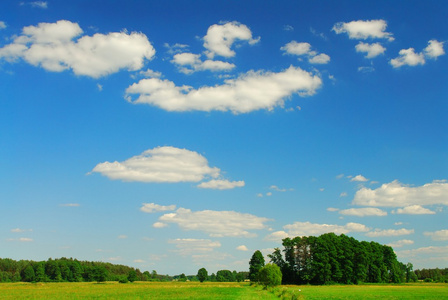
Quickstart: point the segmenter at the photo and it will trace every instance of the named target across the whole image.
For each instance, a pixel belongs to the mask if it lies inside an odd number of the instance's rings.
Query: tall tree
[[[258,280],[257,276],[260,269],[265,266],[265,261],[263,256],[261,252],[259,250],[255,251],[251,258],[249,262],[249,277],[251,281],[256,281]]]
[[[208,273],[206,269],[204,268],[202,268],[198,270],[197,277],[200,282],[203,282],[208,279]]]

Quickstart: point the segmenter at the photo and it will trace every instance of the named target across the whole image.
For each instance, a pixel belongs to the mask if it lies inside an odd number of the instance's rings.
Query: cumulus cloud
[[[356,192],[354,199],[352,203],[356,205],[384,207],[402,207],[414,205],[432,205],[437,204],[448,205],[448,183],[445,181],[436,181],[415,187],[402,184],[395,179],[393,182],[384,184],[376,189],[372,189],[363,187]]]
[[[98,163],[91,172],[99,173],[111,179],[115,180],[149,182],[197,182],[209,177],[215,178],[220,175],[220,169],[208,165],[207,159],[198,153],[190,150],[171,147],[157,147],[157,148],[146,150],[141,154],[130,158],[120,163],[119,161]]]
[[[448,231],[446,228],[445,230],[441,230],[433,232],[424,232],[424,235],[429,236],[430,236],[432,240],[437,241],[448,241]]]
[[[387,212],[377,208],[353,208],[349,209],[339,210],[339,214],[345,215],[362,217],[367,216],[386,216]]]
[[[236,246],[236,250],[243,251],[248,251],[249,250],[245,245],[241,245],[237,247]]]
[[[224,57],[231,57],[235,56],[235,52],[231,48],[234,43],[238,40],[242,41],[246,41],[252,45],[258,42],[260,39],[259,37],[254,39],[251,31],[247,26],[234,21],[222,24],[216,24],[209,27],[206,36],[203,37],[204,42],[203,46],[207,49],[206,55],[210,58],[212,58],[216,55]]]
[[[361,20],[348,22],[349,23],[340,22],[335,24],[332,29],[336,34],[347,33],[350,39],[364,39],[372,38],[383,39],[387,39],[390,41],[394,40],[391,33],[385,31],[387,27],[387,21],[379,19],[381,20],[369,20],[365,21]]]
[[[177,250],[173,251],[182,256],[194,255],[203,253],[212,252],[216,248],[222,247],[221,246],[220,242],[216,241],[212,241],[208,239],[182,239],[178,238],[178,239],[169,240],[169,243],[176,245]]]
[[[143,206],[139,209],[143,212],[150,213],[165,211],[172,211],[176,209],[176,205],[172,205],[164,206],[153,203],[143,203]]]
[[[435,59],[439,56],[444,55],[445,53],[443,46],[444,42],[440,42],[436,40],[431,40],[427,43],[429,44],[424,50],[425,56],[429,58]]]
[[[299,56],[307,56],[308,58],[309,63],[314,64],[325,64],[329,62],[330,61],[330,57],[328,55],[324,54],[318,54],[315,50],[311,50],[311,46],[309,43],[303,42],[291,41],[284,46],[280,48],[283,51],[287,54]]]
[[[441,247],[435,246],[430,246],[426,247],[423,247],[415,249],[409,250],[405,250],[397,252],[397,254],[401,257],[414,257],[418,255],[425,254],[437,256],[442,256],[446,258],[446,253],[448,253],[448,246],[439,246]]]
[[[280,241],[289,236],[287,232],[283,231],[277,231],[267,235],[264,239],[264,240],[273,241]]]
[[[161,222],[155,222],[152,226],[155,228],[163,228],[168,226],[168,224]]]
[[[414,241],[412,240],[402,239],[404,240],[400,240],[389,244],[387,245],[394,248],[401,248],[401,247],[414,244]]]
[[[379,43],[374,43],[372,44],[360,42],[355,47],[356,51],[359,52],[366,53],[366,58],[373,58],[384,53],[386,49]]]
[[[435,214],[435,212],[423,207],[419,205],[412,205],[402,208],[400,208],[395,211],[393,211],[393,213],[400,214],[409,214],[413,215],[430,214]]]
[[[362,224],[358,223],[353,223],[351,222],[344,225],[326,224],[320,224],[308,222],[297,222],[283,226],[284,231],[278,231],[268,235],[265,239],[271,240],[288,237],[305,236],[318,236],[322,234],[332,232],[336,234],[346,234],[350,232],[364,232],[369,231],[368,227]]]
[[[211,189],[220,189],[218,190],[232,189],[236,187],[241,187],[245,186],[245,182],[243,181],[238,181],[218,180],[214,179],[207,182],[203,182],[201,183],[197,186],[198,188]]]
[[[287,69],[278,73],[268,72],[257,72],[251,71],[235,79],[226,80],[223,85],[202,87],[196,90],[189,86],[176,86],[172,81],[153,78],[140,80],[127,88],[125,98],[130,102],[138,104],[150,104],[168,111],[190,111],[194,110],[205,111],[231,111],[235,113],[246,113],[257,110],[264,109],[270,110],[277,106],[283,106],[284,99],[297,93],[301,96],[313,95],[322,83],[321,77],[292,66]],[[130,95],[138,95],[134,101]]]
[[[355,177],[351,178],[351,180],[349,181],[356,182],[366,182],[370,179],[365,178],[363,175],[356,175]]]
[[[199,54],[185,53],[179,53],[174,55],[173,59],[171,62],[175,64],[179,67],[180,72],[187,74],[190,74],[197,71],[202,71],[206,70],[213,71],[229,71],[236,67],[234,64],[226,62],[213,60],[208,60],[202,61]]]
[[[376,229],[367,233],[366,232],[366,236],[371,237],[381,237],[394,236],[409,235],[414,233],[414,229],[407,229],[403,228],[401,229],[386,229],[384,230],[380,229]]]
[[[61,20],[54,23],[40,23],[36,26],[28,26],[23,28],[22,35],[15,37],[14,42],[0,49],[0,57],[10,62],[22,59],[35,66],[40,66],[48,71],[59,72],[70,69],[77,75],[82,75],[97,78],[111,74],[123,69],[134,71],[142,68],[146,59],[150,59],[155,55],[155,51],[145,35],[141,33],[114,32],[107,34],[96,34],[92,36],[81,36],[83,31],[78,24],[65,20]]]
[[[423,53],[415,53],[415,52],[414,48],[411,48],[407,49],[403,49],[399,51],[399,57],[390,60],[390,64],[395,68],[397,68],[401,67],[405,65],[412,66],[421,65],[425,64],[425,59]]]
[[[4,21],[0,21],[0,30],[3,29],[5,29],[7,26],[5,22]]]
[[[241,213],[233,211],[218,211],[206,210],[193,212],[190,209],[180,208],[173,213],[165,214],[159,218],[159,221],[163,223],[175,223],[182,229],[187,231],[196,230],[204,232],[213,237],[253,237],[257,234],[248,231],[253,230],[266,229],[265,223],[269,221],[269,219],[245,213]]]

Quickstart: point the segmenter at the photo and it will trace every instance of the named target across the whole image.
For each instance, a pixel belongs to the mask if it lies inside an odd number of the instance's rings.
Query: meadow
[[[280,299],[282,293],[290,295],[286,299],[290,299],[292,294],[296,295],[295,299],[410,299],[448,299],[448,284],[423,283],[391,285],[363,285],[301,286],[291,285],[278,287],[269,291],[263,290],[261,286],[255,287],[251,286],[247,283],[187,282],[139,282],[120,284],[115,282],[97,283],[4,283],[0,284],[0,299],[255,299]]]

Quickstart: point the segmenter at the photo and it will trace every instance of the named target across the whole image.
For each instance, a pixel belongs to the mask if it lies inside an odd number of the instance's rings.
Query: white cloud
[[[216,248],[222,247],[221,246],[220,242],[216,241],[212,241],[208,239],[176,239],[168,241],[170,242],[168,243],[175,244],[176,248],[175,252],[182,256],[195,255],[203,253],[212,252]]]
[[[164,206],[153,203],[143,203],[143,205],[140,209],[142,212],[151,213],[163,211],[172,211],[176,209],[176,205],[172,205]]]
[[[235,52],[231,48],[236,40],[247,41],[250,45],[254,44],[258,42],[260,38],[252,39],[252,33],[249,28],[245,25],[237,22],[230,22],[223,24],[216,24],[209,27],[206,36],[204,36],[204,42],[203,46],[208,50],[206,53],[209,58],[212,58],[216,55],[224,57],[231,57],[235,56]]]
[[[0,21],[0,30],[3,29],[5,29],[7,26],[5,22],[4,21]]]
[[[292,66],[280,73],[266,72],[255,72],[251,71],[235,79],[226,80],[224,85],[202,87],[197,89],[187,86],[177,86],[171,81],[153,78],[149,79],[143,79],[127,88],[125,98],[132,103],[154,105],[168,111],[190,111],[194,110],[205,111],[231,111],[235,113],[246,113],[257,110],[264,109],[270,110],[277,106],[283,106],[284,99],[296,93],[302,96],[313,95],[322,84],[322,80],[318,76]],[[138,94],[137,100],[132,100],[131,94]]]
[[[367,233],[366,232],[366,236],[371,237],[381,237],[394,236],[409,235],[414,233],[414,229],[407,229],[404,228],[400,229],[396,229],[398,230],[392,229],[386,229],[384,230],[380,229],[376,229]]]
[[[284,25],[283,30],[288,31],[294,31],[294,27],[290,25]]]
[[[291,55],[301,56],[305,55],[308,56],[308,61],[313,64],[325,64],[329,62],[330,61],[330,57],[328,55],[324,54],[319,54],[315,51],[311,50],[311,46],[309,43],[303,42],[291,41],[284,46],[280,48],[282,50]]]
[[[372,208],[368,207],[370,208],[354,208],[342,210],[339,211],[339,214],[346,215],[362,217],[367,216],[386,216],[387,212],[377,208]]]
[[[129,237],[126,235],[120,235],[116,238],[121,239],[126,239]]]
[[[288,237],[289,236],[287,232],[283,231],[277,231],[267,235],[264,239],[264,240],[273,241],[281,241],[283,239]]]
[[[199,188],[212,189],[220,189],[218,190],[232,189],[236,187],[241,187],[245,186],[245,182],[243,181],[238,181],[218,180],[210,180],[212,181],[204,182],[200,183],[197,187]]]
[[[402,207],[414,205],[432,205],[437,204],[448,205],[448,183],[444,181],[436,181],[415,187],[404,185],[395,180],[393,182],[384,184],[376,189],[372,189],[363,187],[357,191],[352,204],[365,206],[394,207]]]
[[[156,52],[145,35],[141,33],[112,32],[106,35],[98,33],[92,36],[83,36],[74,41],[74,39],[80,36],[83,32],[77,23],[61,20],[55,23],[40,23],[36,26],[23,27],[22,35],[15,38],[13,43],[0,48],[0,57],[12,62],[20,58],[35,66],[40,66],[48,71],[59,72],[70,69],[77,75],[83,75],[95,78],[105,76],[123,69],[134,71],[142,68],[146,59],[151,59]]]
[[[392,34],[385,31],[387,27],[387,22],[383,20],[369,20],[367,21],[359,20],[346,23],[342,22],[336,23],[332,29],[335,33],[339,34],[343,33],[347,33],[350,39],[364,39],[372,38],[387,39],[392,42],[394,39],[392,36]]]
[[[160,222],[155,222],[153,225],[154,228],[163,228],[168,226],[168,224]]]
[[[214,167],[210,167],[206,158],[196,152],[185,149],[181,149],[173,147],[157,147],[157,148],[146,150],[142,154],[130,158],[122,162],[115,161],[99,163],[91,172],[97,172],[114,180],[119,179],[125,181],[154,182],[197,182],[202,180],[207,177],[217,178],[220,174],[220,169]]]
[[[145,261],[141,259],[136,259],[132,261],[135,263],[145,263]]]
[[[17,233],[21,233],[25,232],[32,231],[32,229],[27,229],[15,228],[10,230],[12,231],[10,232]]]
[[[430,214],[435,214],[435,212],[423,207],[419,205],[412,205],[402,208],[400,208],[395,211],[393,211],[393,213],[400,214],[409,214],[413,215]]]
[[[287,189],[288,188],[279,188],[279,187],[275,185],[271,185],[269,188],[269,189],[279,192],[293,191],[295,189],[291,188]]]
[[[241,245],[237,247],[236,246],[236,250],[243,251],[248,251],[249,250],[245,245]]]
[[[446,253],[448,253],[448,246],[439,246],[441,247],[433,246],[429,246],[427,247],[423,247],[415,249],[409,250],[405,250],[397,252],[397,254],[401,257],[414,257],[418,255],[425,255],[425,254],[437,256],[441,255],[445,257],[446,259]]]
[[[424,232],[424,235],[429,236],[430,236],[432,240],[437,241],[448,241],[448,231],[446,228],[445,230],[441,230],[433,232]]]
[[[309,63],[314,64],[327,64],[330,60],[330,56],[329,56],[326,54],[322,53],[314,56],[309,59]]]
[[[379,43],[374,43],[372,44],[360,42],[355,47],[356,51],[359,52],[366,53],[366,58],[373,58],[384,53],[386,49]]]
[[[31,238],[21,237],[23,238],[12,239],[8,239],[8,241],[12,241],[25,242],[33,242],[33,239]]]
[[[140,71],[139,74],[147,78],[160,78],[162,75],[162,73],[154,71],[150,69],[145,70],[147,71]]]
[[[339,211],[339,208],[336,208],[330,207],[326,209],[327,211],[334,212]]]
[[[356,182],[366,182],[370,179],[365,178],[363,175],[356,175],[355,177],[351,178],[351,180],[349,181]]]
[[[401,248],[401,247],[414,244],[414,241],[412,240],[402,239],[404,240],[400,240],[389,244],[387,245],[394,248]]]
[[[102,92],[101,91],[103,90],[103,86],[101,84],[97,84],[98,91]]]
[[[78,207],[81,205],[77,203],[65,203],[67,204],[62,204],[59,206],[66,207]]]
[[[431,40],[427,43],[429,44],[424,50],[425,55],[426,57],[435,59],[439,56],[444,55],[445,53],[443,46],[444,42],[439,42],[436,40]]]
[[[180,71],[186,74],[190,74],[197,71],[202,71],[207,70],[216,72],[217,71],[229,71],[236,67],[235,65],[230,63],[221,61],[209,60],[201,61],[200,56],[201,55],[189,53],[179,53],[174,55],[172,62],[178,66]]]
[[[29,2],[29,6],[30,5],[33,7],[41,8],[43,9],[47,9],[48,7],[48,2],[46,1],[32,1],[34,2]]]
[[[300,236],[318,236],[322,234],[327,233],[333,232],[336,234],[345,234],[351,232],[365,232],[369,230],[369,228],[362,224],[356,223],[348,223],[344,225],[325,224],[321,224],[306,222],[296,222],[294,223],[283,226],[284,231],[275,232],[269,235],[266,239],[270,239],[282,237],[283,238],[287,236],[291,237]]]
[[[364,73],[369,73],[375,71],[375,68],[370,66],[360,66],[362,67],[358,67],[358,71]]]
[[[340,197],[346,197],[348,194],[345,192],[341,192],[339,196]]]
[[[390,60],[390,64],[395,68],[398,68],[405,65],[412,66],[421,65],[425,64],[425,61],[423,53],[415,53],[415,52],[414,48],[410,48],[408,49],[403,49],[399,51],[399,57]]]
[[[176,212],[163,215],[159,219],[161,222],[178,224],[179,227],[184,230],[198,230],[206,233],[213,237],[253,237],[257,235],[248,230],[258,230],[267,228],[265,224],[270,219],[255,216],[250,214],[231,211],[218,211],[206,210],[193,212],[189,209],[179,208]]]

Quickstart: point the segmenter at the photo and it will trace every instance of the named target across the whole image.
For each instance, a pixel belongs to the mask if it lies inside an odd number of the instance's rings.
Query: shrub
[[[267,287],[271,287],[280,285],[282,281],[282,274],[280,268],[275,264],[268,264],[263,267],[262,267],[258,273],[258,279],[261,284],[266,288]]]

